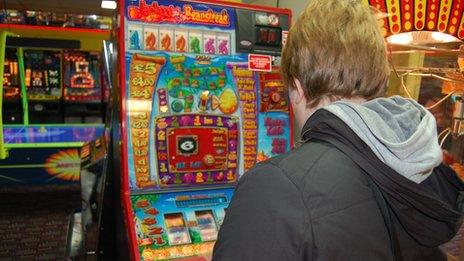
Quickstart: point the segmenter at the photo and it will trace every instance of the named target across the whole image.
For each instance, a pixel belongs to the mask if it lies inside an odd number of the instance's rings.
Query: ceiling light
[[[432,38],[438,42],[446,43],[451,42],[459,42],[459,40],[451,35],[439,32],[433,32],[431,35]]]
[[[116,9],[117,6],[116,1],[110,0],[103,0],[101,3],[101,8],[106,9]]]
[[[407,45],[412,43],[413,41],[413,36],[409,33],[403,33],[394,35],[388,37],[387,41],[391,44],[396,44]]]

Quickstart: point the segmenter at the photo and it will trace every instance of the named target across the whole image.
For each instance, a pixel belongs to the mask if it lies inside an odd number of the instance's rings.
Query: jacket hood
[[[406,232],[421,245],[429,247],[436,247],[450,240],[457,232],[461,224],[461,219],[464,200],[464,184],[450,168],[442,164],[421,176],[422,182],[418,183],[407,174],[401,174],[378,156],[378,152],[373,151],[378,147],[372,147],[366,142],[376,142],[384,144],[387,137],[386,131],[377,129],[376,141],[363,141],[361,132],[351,129],[356,125],[347,123],[330,111],[325,109],[320,109],[309,118],[302,130],[302,137],[305,142],[312,140],[318,140],[329,143],[341,151],[355,162],[379,189],[390,210]],[[396,136],[398,146],[414,137],[421,127],[421,123],[426,114],[410,101],[405,101],[410,104],[412,109],[417,108],[421,117],[416,119],[415,123],[409,125],[417,127],[403,127],[405,133],[408,128],[410,133],[400,138]],[[387,120],[377,117],[378,126],[390,126]],[[398,126],[405,126],[410,123],[404,123],[397,119]],[[370,123],[364,125],[371,126],[375,123],[375,119],[369,119]],[[398,101],[386,101],[382,104],[394,104]],[[437,163],[429,163],[427,169],[432,168]],[[357,110],[350,109],[362,119]],[[403,117],[407,120],[414,117]],[[420,136],[414,139],[421,141]],[[410,146],[416,146],[411,142]],[[414,151],[409,150],[411,155]],[[395,112],[396,107],[391,111]],[[350,108],[355,106],[346,106]]]
[[[380,160],[400,174],[412,181],[419,183],[423,181],[431,174],[432,170],[442,162],[442,152],[438,142],[435,119],[431,113],[415,101],[411,99],[406,99],[399,96],[394,96],[390,98],[379,98],[360,104],[343,101],[336,102],[324,108],[338,117],[343,121],[367,144]]]

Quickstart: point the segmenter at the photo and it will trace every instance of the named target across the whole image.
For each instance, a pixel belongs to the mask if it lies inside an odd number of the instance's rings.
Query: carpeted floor
[[[65,251],[69,218],[75,209],[79,208],[81,203],[80,198],[80,191],[74,188],[30,188],[21,192],[21,188],[16,191],[0,191],[0,261],[13,260],[64,260]]]

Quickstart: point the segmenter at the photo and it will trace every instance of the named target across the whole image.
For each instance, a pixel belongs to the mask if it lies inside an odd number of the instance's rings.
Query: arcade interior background
[[[235,186],[243,173],[259,162],[288,152],[298,143],[299,131],[293,122],[292,111],[279,69],[280,54],[292,23],[306,4],[307,0],[236,0],[232,1],[130,0],[113,1],[89,0],[3,0],[0,4],[0,65],[0,105],[2,109],[0,120],[0,260],[208,260]],[[464,0],[359,0],[377,10],[379,24],[388,44],[391,73],[387,94],[413,98],[430,110],[435,117],[445,160],[464,180],[464,141],[460,127],[464,117]],[[452,261],[464,258],[464,227],[453,240],[442,247]]]

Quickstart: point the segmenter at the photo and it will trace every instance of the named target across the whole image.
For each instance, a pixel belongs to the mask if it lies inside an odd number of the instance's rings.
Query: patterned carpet
[[[13,260],[64,260],[64,256],[66,244],[68,225],[70,215],[76,209],[80,207],[80,191],[72,187],[60,188],[28,188],[27,190],[11,191],[0,191],[0,261]]]

